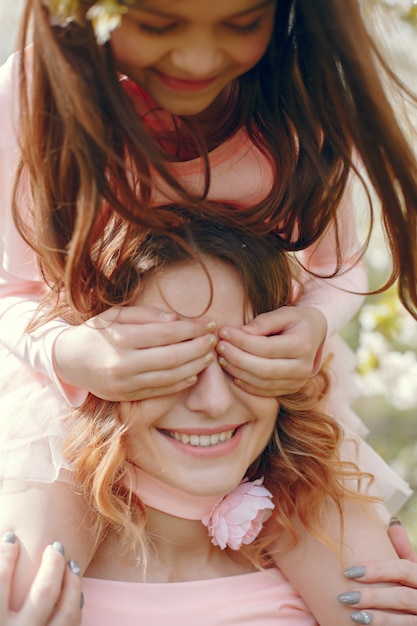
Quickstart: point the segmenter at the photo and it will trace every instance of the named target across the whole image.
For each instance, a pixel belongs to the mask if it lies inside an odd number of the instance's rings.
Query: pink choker
[[[258,535],[262,529],[264,523],[270,516],[274,507],[272,500],[272,494],[262,485],[263,479],[259,479],[251,482],[244,480],[231,492],[223,496],[204,497],[188,494],[165,483],[145,472],[133,464],[130,464],[129,481],[127,485],[132,491],[145,505],[155,509],[183,519],[200,520],[207,528],[213,544],[223,549],[229,547],[234,550],[239,550],[242,545],[251,543]]]

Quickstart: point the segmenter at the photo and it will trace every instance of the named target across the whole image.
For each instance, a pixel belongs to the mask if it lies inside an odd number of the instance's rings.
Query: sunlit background
[[[417,322],[406,313],[400,304],[394,288],[379,296],[369,297],[358,315],[344,332],[344,336],[357,354],[357,380],[363,394],[354,407],[370,428],[369,442],[394,468],[417,491]],[[362,0],[364,14],[376,36],[380,40],[388,60],[407,85],[417,93],[417,0]],[[0,63],[13,50],[18,18],[24,0],[0,0]],[[379,286],[388,272],[388,257],[382,237],[377,233],[373,238],[367,257],[371,286]],[[399,517],[409,530],[413,543],[417,548],[417,492],[399,512]],[[417,115],[410,119],[417,130]],[[358,198],[359,214],[361,200]]]

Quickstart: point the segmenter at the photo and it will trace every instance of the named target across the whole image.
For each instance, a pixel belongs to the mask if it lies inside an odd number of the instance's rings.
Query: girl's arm
[[[185,389],[206,366],[206,358],[213,348],[213,328],[206,328],[209,320],[179,321],[173,325],[174,316],[155,310],[144,315],[135,307],[127,308],[118,316],[118,308],[100,317],[95,328],[92,323],[74,327],[59,319],[43,324],[30,333],[25,332],[27,325],[33,318],[47,287],[39,271],[34,251],[23,241],[13,221],[12,210],[13,183],[19,159],[17,83],[17,54],[0,69],[0,202],[0,343],[33,369],[46,375],[72,406],[82,405],[89,391],[102,398],[110,400],[136,400],[157,394],[162,395]],[[30,194],[19,189],[19,202],[23,208],[30,202]],[[149,354],[149,347],[161,349]]]
[[[338,234],[342,265],[339,272],[334,278],[326,279],[315,278],[306,272],[303,273],[303,292],[297,303],[298,307],[315,307],[323,314],[327,322],[327,336],[331,336],[343,329],[356,313],[362,304],[368,285],[366,270],[364,264],[360,259],[362,248],[355,217],[356,205],[354,190],[354,183],[351,179],[347,187],[337,213]],[[330,227],[317,244],[299,253],[298,256],[303,266],[319,276],[327,276],[332,274],[337,267],[336,240],[335,228]]]
[[[348,582],[344,574],[345,569],[367,560],[394,560],[398,558],[386,532],[384,525],[377,518],[374,512],[368,513],[358,504],[344,502],[344,526],[343,545],[340,546],[340,527],[338,513],[331,504],[327,507],[322,526],[330,540],[334,541],[335,551],[308,533],[295,522],[299,532],[300,540],[296,547],[276,559],[277,564],[292,583],[309,607],[320,626],[352,626],[351,614],[355,610],[337,600],[341,592],[353,591],[361,588],[365,590],[367,586],[357,581]],[[404,624],[389,612],[389,625],[394,626]],[[395,588],[393,583],[373,583],[372,589],[380,585],[389,589]],[[336,552],[341,548],[341,556]]]

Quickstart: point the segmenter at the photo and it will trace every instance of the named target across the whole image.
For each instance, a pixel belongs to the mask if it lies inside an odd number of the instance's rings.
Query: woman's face
[[[144,89],[159,106],[175,115],[194,115],[206,110],[235,78],[245,73],[255,66],[264,54],[272,34],[276,0],[139,0],[123,17],[121,26],[113,32],[111,39],[112,48],[120,71],[127,75]]]
[[[199,495],[213,495],[224,494],[237,486],[254,460],[259,456],[269,441],[275,425],[279,404],[276,398],[251,395],[240,389],[214,359],[199,376],[195,385],[186,390],[169,396],[154,398],[132,403],[122,403],[121,408],[124,421],[129,427],[128,443],[130,460],[150,474],[188,493]],[[139,303],[169,310],[166,301],[179,313],[189,316],[199,316],[209,300],[209,283],[200,265],[191,262],[164,271],[158,280],[152,277],[147,282]],[[240,326],[245,322],[244,295],[240,277],[236,270],[223,262],[213,259],[206,262],[214,286],[213,299],[207,314],[216,321],[218,326]]]

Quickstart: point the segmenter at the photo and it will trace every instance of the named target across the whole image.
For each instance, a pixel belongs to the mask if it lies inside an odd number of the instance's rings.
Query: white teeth
[[[176,432],[169,432],[170,436],[180,442],[186,445],[206,447],[215,446],[226,441],[231,439],[235,431],[236,430],[231,430],[209,435],[191,435],[183,434]]]

